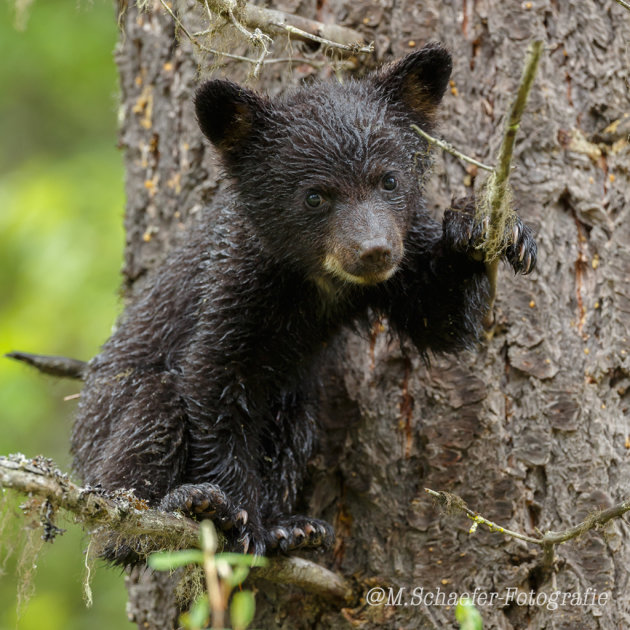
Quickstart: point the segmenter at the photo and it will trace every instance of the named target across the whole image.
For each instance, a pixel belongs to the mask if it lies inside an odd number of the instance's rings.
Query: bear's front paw
[[[199,519],[207,518],[212,519],[223,530],[231,529],[235,525],[242,525],[246,523],[248,518],[247,512],[235,505],[227,495],[216,484],[208,483],[184,484],[169,492],[161,501],[159,507],[162,511],[169,512],[179,511]]]
[[[484,259],[483,248],[482,244],[489,228],[489,220],[477,221],[475,215],[475,203],[473,198],[466,198],[454,202],[451,209],[445,211],[443,221],[443,241],[448,248],[467,255],[474,260],[480,261]],[[511,265],[516,273],[528,274],[534,270],[537,257],[537,248],[531,228],[523,223],[517,215],[507,228],[502,241],[503,245],[501,254]]]
[[[269,530],[270,541],[268,547],[284,552],[304,548],[330,548],[335,541],[334,528],[325,521],[318,519],[296,515],[277,519],[273,526]]]
[[[199,520],[210,519],[226,534],[229,546],[232,550],[244,553],[252,552],[257,555],[264,555],[266,548],[266,535],[264,530],[252,520],[246,510],[234,503],[220,487],[212,483],[201,483],[197,484],[184,484],[169,492],[160,502],[159,509],[166,512],[181,512]]]
[[[159,509],[166,512],[180,512],[199,520],[207,518],[213,521],[218,529],[222,530],[227,540],[227,546],[230,551],[263,555],[269,553],[288,552],[296,549],[311,548],[329,548],[334,541],[334,529],[323,520],[301,516],[290,516],[271,519],[266,527],[261,524],[258,510],[251,514],[231,500],[227,494],[218,486],[212,483],[200,483],[198,484],[184,484],[169,492],[160,502]]]

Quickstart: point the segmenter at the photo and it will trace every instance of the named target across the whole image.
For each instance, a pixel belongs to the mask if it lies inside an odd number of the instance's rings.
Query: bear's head
[[[430,44],[362,79],[344,82],[314,83],[297,89],[280,98],[269,99],[229,81],[215,80],[204,83],[198,90],[195,101],[197,117],[202,131],[218,150],[229,175],[234,179],[238,202],[268,254],[320,284],[372,285],[385,281],[395,273],[404,257],[405,237],[416,213],[425,212],[422,197],[422,176],[429,164],[427,143],[410,130],[411,123],[430,131],[452,70],[451,56],[440,44]]]

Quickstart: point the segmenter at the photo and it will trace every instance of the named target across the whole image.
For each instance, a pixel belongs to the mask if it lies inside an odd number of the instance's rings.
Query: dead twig
[[[533,537],[508,529],[489,520],[469,508],[459,496],[441,491],[435,491],[425,487],[425,492],[436,498],[439,503],[448,510],[464,512],[473,523],[468,533],[474,533],[480,524],[487,526],[491,530],[542,547],[544,553],[543,564],[548,570],[553,566],[555,545],[561,544],[578,537],[591,530],[604,525],[613,519],[618,518],[630,510],[630,499],[624,501],[611,508],[595,512],[577,525],[559,532],[549,530],[540,537]]]
[[[327,24],[296,15],[288,14],[278,10],[270,9],[245,2],[241,4],[233,0],[197,0],[201,3],[207,4],[213,14],[229,18],[231,12],[243,27],[253,30],[258,29],[273,36],[282,35],[287,35],[292,39],[304,41],[314,41],[327,47],[351,54],[370,53],[374,50],[372,45],[364,45],[364,38],[360,33],[352,29],[334,24]]]
[[[474,165],[484,170],[493,172],[494,168],[466,155],[458,150],[451,144],[443,140],[438,139],[430,135],[413,123],[410,128],[414,131],[428,142],[453,155],[461,160]]]
[[[324,63],[303,57],[268,58],[270,46],[273,40],[257,26],[251,31],[240,21],[236,11],[236,5],[229,2],[209,4],[208,0],[198,0],[206,9],[209,19],[212,20],[213,8],[222,7],[222,12],[217,14],[225,17],[249,43],[260,49],[260,53],[257,58],[253,58],[220,50],[207,46],[200,38],[210,34],[212,30],[206,30],[194,33],[190,32],[179,17],[165,0],[158,0],[163,8],[171,17],[179,30],[191,43],[198,51],[218,57],[223,57],[252,64],[254,67],[252,73],[254,77],[258,76],[261,66],[278,63],[306,64],[316,68],[324,67]],[[336,43],[328,40],[321,40],[329,48],[337,48]],[[304,19],[291,16],[299,20]],[[352,31],[359,38],[359,34]],[[344,29],[348,32],[352,29]],[[313,35],[307,39],[313,39]]]
[[[13,359],[24,363],[35,368],[42,373],[62,378],[68,378],[80,380],[84,380],[87,367],[86,362],[66,357],[41,355],[19,352],[5,353],[5,357]]]
[[[543,48],[543,42],[538,40],[531,43],[528,48],[526,59],[516,97],[510,109],[501,145],[493,173],[484,184],[484,197],[479,200],[477,207],[477,219],[480,223],[489,216],[489,229],[484,241],[480,248],[485,254],[486,270],[490,283],[488,313],[484,323],[488,329],[493,321],[493,310],[496,297],[499,253],[503,249],[506,226],[514,214],[511,204],[511,195],[509,180],[513,152],[516,136],[527,100],[532,87]]]

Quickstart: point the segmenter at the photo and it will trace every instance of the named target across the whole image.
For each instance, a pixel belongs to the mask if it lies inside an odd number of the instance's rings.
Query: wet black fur
[[[487,283],[483,264],[473,259],[472,214],[448,211],[442,224],[429,217],[422,196],[422,177],[428,167],[426,143],[409,128],[413,122],[429,130],[450,75],[450,55],[434,44],[361,81],[309,85],[273,101],[227,82],[213,81],[202,86],[195,100],[201,128],[218,149],[233,183],[230,201],[218,214],[209,214],[156,272],[149,288],[128,308],[100,354],[90,362],[72,440],[76,468],[86,482],[110,489],[131,488],[154,505],[209,516],[230,529],[229,540],[259,552],[330,543],[333,531],[324,522],[292,515],[307,463],[315,448],[318,415],[315,388],[324,346],[345,326],[369,326],[371,317],[385,315],[394,330],[413,341],[420,351],[454,352],[476,343],[486,309]],[[382,218],[401,237],[405,250],[398,269],[388,281],[367,285],[347,283],[322,269],[322,260],[331,249],[345,247],[365,220],[379,226]],[[518,254],[535,258],[535,244],[528,229],[518,222],[518,239],[505,254],[516,270],[525,270]],[[320,210],[305,207],[304,195],[315,188],[330,202]],[[382,192],[382,176],[395,171],[398,184],[392,193]],[[128,549],[111,553],[119,562],[134,560]]]

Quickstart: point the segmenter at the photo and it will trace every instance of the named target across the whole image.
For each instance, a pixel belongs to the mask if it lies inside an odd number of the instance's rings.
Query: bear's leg
[[[315,548],[328,548],[334,543],[334,528],[324,520],[294,513],[308,462],[314,451],[317,440],[318,427],[317,416],[319,411],[317,403],[317,379],[305,376],[298,389],[284,391],[277,398],[282,401],[275,413],[274,434],[267,444],[268,451],[263,459],[267,464],[264,475],[265,499],[266,510],[262,520],[267,532],[269,551],[285,553],[294,549]]]

